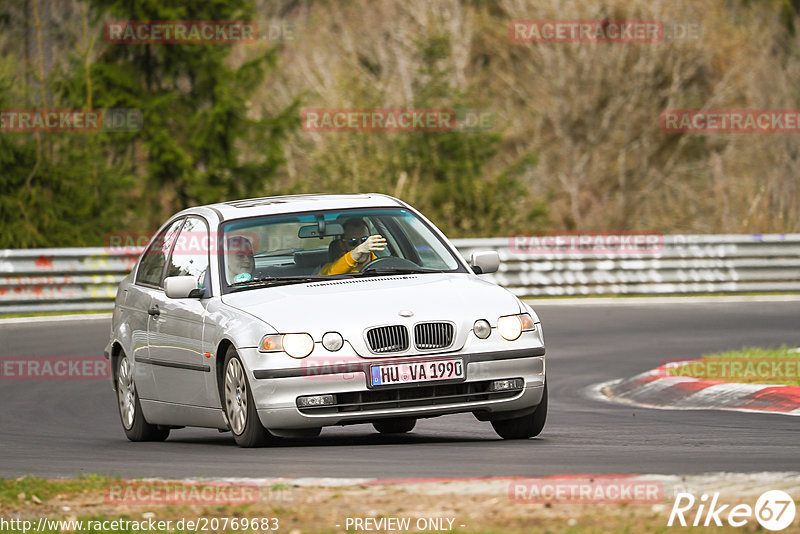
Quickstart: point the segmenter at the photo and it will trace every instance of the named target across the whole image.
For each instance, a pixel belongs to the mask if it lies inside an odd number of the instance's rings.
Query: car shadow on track
[[[386,435],[375,433],[359,435],[349,434],[331,435],[305,439],[289,438],[284,438],[276,443],[266,446],[271,448],[312,447],[335,447],[361,445],[393,445],[428,444],[478,443],[501,442],[505,441],[499,438],[458,437],[418,434]],[[182,436],[173,433],[167,441],[168,443],[201,444],[219,446],[237,446],[230,434],[213,437],[199,436]]]

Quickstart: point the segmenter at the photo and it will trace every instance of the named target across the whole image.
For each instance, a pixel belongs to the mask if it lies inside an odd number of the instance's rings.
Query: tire
[[[379,421],[373,423],[375,430],[382,434],[398,434],[410,432],[416,426],[416,419],[412,418],[402,418],[400,419],[390,419]]]
[[[493,421],[491,423],[496,433],[503,439],[527,439],[539,435],[542,431],[545,425],[548,407],[548,395],[547,384],[545,383],[541,402],[533,413],[528,415],[512,419]]]
[[[130,362],[125,354],[121,353],[118,361],[116,378],[117,384],[117,405],[123,429],[128,439],[133,442],[154,441],[165,441],[169,435],[170,431],[169,427],[163,427],[147,423],[143,415],[141,405],[136,390]]]
[[[233,437],[238,446],[247,448],[260,447],[274,442],[278,439],[269,433],[267,429],[262,426],[258,417],[256,406],[246,376],[246,372],[234,347],[230,346],[226,354],[222,382],[222,395],[223,405]]]

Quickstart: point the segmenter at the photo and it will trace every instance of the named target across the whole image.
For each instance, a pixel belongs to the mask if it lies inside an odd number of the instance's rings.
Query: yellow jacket
[[[324,275],[346,274],[347,273],[358,272],[358,263],[353,258],[350,252],[347,252],[335,261],[327,264],[322,267],[319,274]],[[378,257],[373,253],[371,253],[370,261],[375,259]]]

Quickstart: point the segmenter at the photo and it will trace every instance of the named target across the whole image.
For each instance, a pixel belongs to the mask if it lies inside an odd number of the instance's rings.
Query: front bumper
[[[491,418],[491,414],[503,412],[521,412],[536,406],[541,402],[545,378],[544,346],[531,348],[472,354],[453,353],[429,356],[425,359],[463,358],[466,370],[466,381],[453,383],[422,383],[369,389],[367,382],[369,366],[376,363],[396,363],[420,358],[393,358],[384,362],[360,361],[314,369],[253,369],[251,379],[251,387],[261,423],[268,429],[297,429],[363,423],[385,418],[402,417],[423,418],[455,413],[474,412],[482,418]],[[296,407],[299,396],[333,394],[337,405],[310,409]],[[488,383],[492,380],[523,378],[523,389],[499,392],[487,392]]]

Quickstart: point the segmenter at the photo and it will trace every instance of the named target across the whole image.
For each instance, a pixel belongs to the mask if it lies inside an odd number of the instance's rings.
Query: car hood
[[[518,313],[520,309],[519,301],[514,295],[499,286],[470,274],[452,273],[427,274],[370,277],[307,283],[248,290],[222,296],[222,301],[227,305],[256,316],[271,325],[280,333],[309,332],[318,342],[324,332],[339,331],[359,353],[367,350],[363,340],[363,333],[366,328],[380,325],[403,324],[410,326],[421,321],[452,321],[456,327],[456,341],[453,348],[463,345],[463,341],[475,320],[485,318],[494,326],[499,316]],[[401,311],[414,313],[411,317],[400,316]]]

